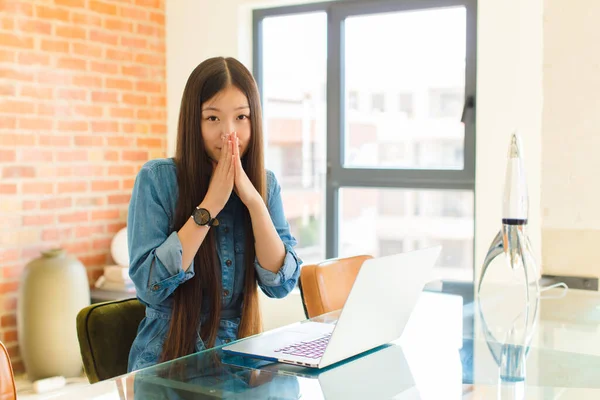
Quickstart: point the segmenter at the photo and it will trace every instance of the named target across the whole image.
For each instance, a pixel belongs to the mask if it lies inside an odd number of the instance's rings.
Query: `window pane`
[[[473,191],[412,190],[402,189],[342,188],[340,192],[340,233],[339,250],[342,257],[360,254],[370,254],[374,256],[383,256],[442,244],[442,252],[436,264],[435,272],[438,278],[448,279],[473,280],[473,236],[474,232],[473,213]]]
[[[265,18],[263,22],[263,100],[266,152],[266,166],[275,173],[281,185],[285,212],[291,226],[292,233],[298,241],[297,253],[306,263],[317,262],[325,259],[325,183],[326,105],[325,101],[326,73],[326,30],[327,18],[325,12]]]
[[[464,127],[460,120],[464,103],[466,42],[466,11],[464,7],[402,12],[350,17],[345,20],[345,142],[343,163],[345,167],[425,169],[463,169]]]

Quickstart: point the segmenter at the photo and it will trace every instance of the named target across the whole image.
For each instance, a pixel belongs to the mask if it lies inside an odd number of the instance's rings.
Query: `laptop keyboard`
[[[306,357],[307,358],[316,359],[321,358],[329,341],[331,334],[327,334],[322,337],[309,341],[302,341],[298,343],[294,344],[275,350],[275,352],[281,352],[282,354]]]

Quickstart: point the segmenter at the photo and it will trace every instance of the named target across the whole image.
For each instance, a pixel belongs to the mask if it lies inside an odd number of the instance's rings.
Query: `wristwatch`
[[[196,224],[200,226],[218,226],[219,222],[216,218],[212,218],[209,211],[206,209],[198,206],[193,210],[192,216]]]

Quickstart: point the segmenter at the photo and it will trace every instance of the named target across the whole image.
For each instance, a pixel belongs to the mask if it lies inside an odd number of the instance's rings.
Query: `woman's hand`
[[[230,197],[233,189],[235,173],[234,154],[234,143],[231,135],[223,136],[222,142],[220,158],[217,163],[213,163],[213,171],[207,193],[205,198],[202,202],[201,207],[208,210],[213,218],[222,210]]]
[[[239,145],[239,141],[235,131],[232,135],[234,147],[234,156],[235,174],[234,181],[235,191],[245,205],[249,209],[253,207],[258,201],[262,201],[262,198],[248,177],[243,168],[241,160]]]

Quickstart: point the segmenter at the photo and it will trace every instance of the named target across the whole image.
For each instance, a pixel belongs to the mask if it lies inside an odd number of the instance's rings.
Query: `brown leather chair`
[[[6,347],[0,341],[0,400],[16,400],[16,388],[14,380],[14,376],[10,359]]]
[[[318,264],[302,266],[299,282],[300,291],[305,313],[307,318],[312,318],[322,314],[341,309],[347,298],[358,273],[364,261],[373,257],[369,255],[360,255],[351,257],[326,260]]]

